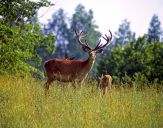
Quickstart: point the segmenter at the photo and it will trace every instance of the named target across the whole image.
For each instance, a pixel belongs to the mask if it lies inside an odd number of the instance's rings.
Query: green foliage
[[[28,24],[24,25],[24,30],[20,30],[22,29],[18,26],[6,27],[5,25],[1,24],[0,25],[0,35],[1,39],[0,44],[0,65],[1,73],[4,72],[8,72],[13,73],[18,71],[24,71],[26,72],[32,69],[32,65],[31,67],[27,62],[27,61],[33,64],[34,68],[35,67],[40,64],[41,59],[36,52],[36,48],[41,47],[48,47],[46,48],[50,51],[49,47],[51,43],[51,40],[54,40],[54,37],[52,36],[47,37],[42,34],[38,25],[35,25],[34,31],[35,32],[31,33],[32,25]],[[46,40],[46,45],[45,43]]]
[[[154,42],[152,43],[146,47],[145,51],[146,50],[147,59],[146,57],[147,61],[146,66],[146,75],[149,76],[150,76],[150,80],[152,80],[153,82],[153,80],[158,78],[160,80],[158,81],[163,81],[163,59],[162,61],[163,55],[163,43],[161,42],[154,43]]]
[[[0,11],[0,16],[2,16],[2,18],[6,25],[10,26],[15,25],[19,25],[23,24],[27,22],[31,22],[31,19],[36,15],[39,8],[42,7],[46,6],[47,7],[51,5],[53,5],[47,0],[40,0],[39,2],[35,2],[30,0],[1,0]]]
[[[0,76],[0,127],[3,128],[13,127],[14,128],[62,128],[69,127],[81,128],[85,127],[90,128],[104,128],[108,127],[119,128],[133,127],[142,128],[154,128],[163,126],[163,111],[162,92],[158,93],[156,89],[152,88],[149,88],[143,91],[138,91],[133,88],[129,89],[124,89],[120,88],[119,90],[115,89],[112,90],[103,97],[100,97],[99,91],[89,85],[86,82],[81,95],[79,90],[74,90],[74,88],[66,84],[64,88],[60,83],[57,87],[56,84],[50,88],[50,95],[45,97],[44,93],[43,84],[42,82],[36,82],[32,79],[28,77],[21,78],[8,76]]]
[[[4,1],[1,3],[5,6],[3,6],[0,11],[0,16],[2,17],[0,20],[0,73],[16,73],[14,72],[21,73],[19,72],[24,73],[31,71],[36,71],[37,73],[37,69],[34,68],[39,66],[41,61],[41,57],[38,55],[37,50],[39,48],[43,48],[51,52],[53,51],[53,45],[54,37],[55,36],[51,35],[46,36],[42,34],[40,27],[38,24],[32,24],[28,22],[36,13],[39,7],[46,6],[48,6],[50,3],[44,0],[37,3],[36,2],[24,1],[14,0],[16,1]]]
[[[154,79],[158,78],[158,80],[160,83],[163,79],[163,70],[162,68],[163,62],[161,58],[163,58],[163,55],[161,51],[163,50],[163,43],[159,42],[156,43],[146,44],[146,36],[138,38],[136,41],[134,41],[129,43],[122,47],[119,45],[111,50],[111,52],[106,53],[103,58],[102,58],[98,68],[99,74],[102,74],[109,73],[114,76],[118,76],[121,80],[126,74],[130,77],[135,77],[133,76],[137,73],[141,73],[141,75],[147,79],[150,82],[154,81]]]

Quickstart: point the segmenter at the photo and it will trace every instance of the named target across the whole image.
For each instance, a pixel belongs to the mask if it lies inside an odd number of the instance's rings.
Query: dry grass
[[[28,77],[22,78],[18,77],[4,76],[0,76],[0,127],[3,128],[73,128],[84,128],[82,127],[91,128],[132,128],[159,128],[163,127],[163,93],[161,90],[159,93],[153,88],[147,89],[143,91],[138,91],[134,88],[130,89],[113,89],[103,97],[100,97],[99,91],[95,88],[89,87],[85,82],[85,86],[82,91],[82,96],[77,88],[75,91],[74,88],[70,86],[65,87],[61,86],[54,86],[56,85],[50,87],[50,95],[46,97],[44,94],[43,81],[39,82],[34,81],[32,78]]]

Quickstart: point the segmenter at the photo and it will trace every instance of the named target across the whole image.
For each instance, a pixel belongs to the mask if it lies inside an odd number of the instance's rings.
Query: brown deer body
[[[85,35],[82,34],[82,32],[76,32],[75,30],[77,38],[79,43],[82,47],[84,51],[89,53],[89,55],[88,59],[84,61],[83,60],[79,60],[61,59],[51,59],[46,62],[45,62],[44,66],[46,71],[47,77],[47,81],[45,84],[45,91],[47,92],[49,88],[49,85],[55,80],[57,80],[63,82],[70,82],[74,81],[79,83],[80,87],[82,87],[82,83],[84,79],[88,74],[92,67],[94,63],[96,56],[97,53],[101,53],[106,45],[108,45],[112,38],[112,35],[110,31],[111,37],[108,37],[106,34],[103,38],[108,42],[103,45],[101,43],[100,45],[101,39],[95,48],[93,49],[85,42],[83,43],[82,41],[85,36]]]
[[[103,95],[105,95],[109,89],[110,91],[112,87],[112,77],[109,75],[104,75],[102,79],[101,78],[100,87],[103,92]]]

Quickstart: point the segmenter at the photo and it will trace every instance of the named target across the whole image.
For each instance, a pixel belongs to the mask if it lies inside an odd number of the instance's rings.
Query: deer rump
[[[84,66],[81,60],[74,60],[58,59],[53,59],[46,62],[44,66],[47,74],[48,79],[56,80],[64,82],[71,82],[75,80],[80,78],[80,79],[84,78],[82,76],[83,73],[81,72],[80,74],[79,69],[82,69],[83,65]]]

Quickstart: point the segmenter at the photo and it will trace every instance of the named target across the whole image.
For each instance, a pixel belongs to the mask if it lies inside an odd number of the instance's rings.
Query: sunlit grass
[[[163,95],[162,90],[158,92],[155,88],[150,88],[143,91],[139,91],[133,88],[129,89],[114,89],[108,92],[106,96],[100,97],[99,90],[95,87],[89,86],[86,83],[80,96],[80,90],[72,88],[69,84],[62,85],[54,83],[50,88],[49,96],[44,96],[44,89],[43,87],[44,81],[37,82],[29,77],[23,77],[25,78],[6,76],[0,76],[0,127],[5,128],[59,128],[57,127],[66,128],[84,128],[82,127],[91,128],[128,128],[156,128],[163,127]]]

